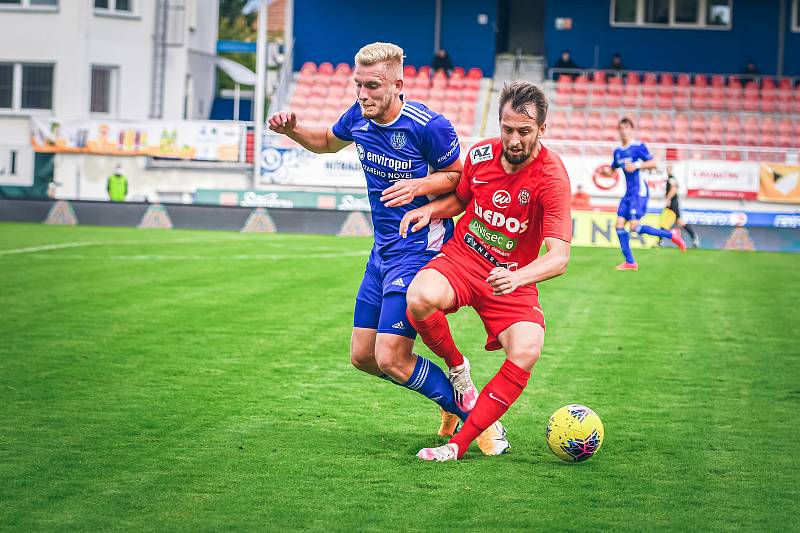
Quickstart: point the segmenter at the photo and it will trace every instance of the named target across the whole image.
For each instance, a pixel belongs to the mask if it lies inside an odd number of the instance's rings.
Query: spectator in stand
[[[124,202],[128,192],[128,180],[123,174],[121,166],[117,164],[114,169],[113,173],[107,178],[107,190],[109,198],[112,202]]]
[[[564,72],[575,78],[579,73],[574,71],[581,69],[571,57],[571,52],[568,50],[563,50],[559,59],[554,65],[553,69],[562,69],[572,71],[570,72]],[[559,72],[555,72],[553,76],[557,78]]]
[[[440,70],[445,72],[448,77],[452,74],[454,67],[452,60],[446,50],[440,48],[435,53],[431,63],[432,72],[435,73]]]
[[[584,190],[583,186],[579,184],[576,189],[575,193],[572,194],[571,201],[571,208],[577,210],[582,210],[591,209],[591,198],[589,194]]]
[[[608,70],[619,71],[624,71],[625,69],[621,59],[621,55],[618,53],[613,53],[612,60]]]
[[[742,79],[755,79],[762,74],[757,67],[752,59],[749,59],[745,68],[742,73]]]

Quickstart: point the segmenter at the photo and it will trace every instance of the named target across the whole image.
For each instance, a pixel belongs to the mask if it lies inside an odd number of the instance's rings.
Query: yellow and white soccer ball
[[[570,404],[559,409],[550,417],[546,430],[546,441],[553,453],[561,459],[568,462],[581,462],[587,460],[598,452],[603,442],[604,434],[604,427],[599,417],[591,408],[578,404]]]

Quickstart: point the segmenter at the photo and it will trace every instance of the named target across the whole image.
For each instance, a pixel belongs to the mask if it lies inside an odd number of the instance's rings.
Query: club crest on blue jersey
[[[364,160],[365,158],[365,151],[364,147],[360,144],[357,143],[356,146],[357,153],[360,160]]]
[[[391,144],[394,149],[399,150],[405,146],[406,142],[406,138],[404,132],[400,131],[396,131],[391,136]]]

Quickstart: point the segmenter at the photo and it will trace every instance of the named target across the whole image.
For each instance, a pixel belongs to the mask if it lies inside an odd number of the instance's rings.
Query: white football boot
[[[417,457],[423,460],[430,461],[436,461],[440,462],[449,461],[454,461],[458,459],[458,445],[450,443],[434,448],[423,448],[417,453]]]
[[[474,407],[478,397],[478,391],[471,379],[470,370],[470,365],[468,360],[465,356],[463,364],[455,367],[449,368],[448,377],[454,391],[456,403],[461,410],[465,412],[470,412]]]

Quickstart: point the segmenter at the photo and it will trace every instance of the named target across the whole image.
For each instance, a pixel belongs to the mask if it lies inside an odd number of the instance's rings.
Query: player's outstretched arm
[[[382,192],[380,200],[387,207],[398,207],[410,203],[415,197],[425,195],[440,195],[454,191],[460,180],[463,166],[460,160],[456,160],[454,163],[423,178],[400,180]]]
[[[312,128],[303,126],[297,122],[297,118],[294,112],[278,112],[268,119],[269,129],[277,133],[285,135],[293,140],[308,150],[315,153],[330,153],[337,152],[347,146],[351,142],[340,139],[333,134],[331,128]]]
[[[570,257],[570,243],[554,237],[546,237],[544,241],[547,252],[523,268],[516,271],[511,271],[502,267],[497,267],[492,270],[486,281],[492,286],[494,295],[502,295],[512,293],[517,287],[551,279],[565,273]]]
[[[454,192],[447,195],[419,208],[410,211],[406,213],[400,223],[399,232],[403,238],[407,237],[409,226],[414,223],[411,227],[411,232],[413,233],[425,227],[430,222],[431,218],[448,218],[459,214],[465,210],[466,205]]]

